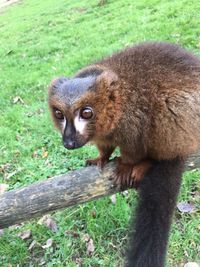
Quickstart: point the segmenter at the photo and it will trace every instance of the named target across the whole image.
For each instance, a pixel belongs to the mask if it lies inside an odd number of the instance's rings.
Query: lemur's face
[[[115,120],[114,120],[116,109],[114,105],[117,99],[112,89],[110,92],[111,85],[105,90],[106,83],[102,83],[102,78],[94,75],[89,75],[85,77],[79,77],[70,79],[66,78],[59,78],[53,81],[49,89],[49,105],[55,125],[61,131],[64,146],[68,149],[73,149],[81,147],[90,141],[100,136],[108,135],[112,129],[112,126]]]
[[[95,81],[95,77],[89,76],[91,77],[70,79],[64,78],[59,78],[53,82],[49,92],[49,103],[53,118],[56,126],[61,132],[64,146],[68,149],[73,149],[78,148],[84,145],[91,140],[94,134],[95,130],[95,123],[96,113],[91,101],[94,99],[93,93],[91,91]]]

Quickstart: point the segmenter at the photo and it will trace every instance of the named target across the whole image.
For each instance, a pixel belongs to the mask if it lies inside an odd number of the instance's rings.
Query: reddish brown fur
[[[75,77],[81,77],[86,76],[97,70],[102,72],[97,78],[96,82],[97,90],[94,92],[86,92],[75,105],[82,106],[86,103],[92,103],[95,108],[96,115],[95,126],[92,130],[93,132],[91,140],[100,148],[101,156],[104,159],[103,150],[108,154],[108,147],[119,147],[121,154],[121,164],[117,166],[121,170],[124,163],[124,171],[130,176],[130,171],[126,171],[128,163],[133,168],[138,162],[140,165],[140,173],[144,173],[141,169],[141,161],[152,160],[159,160],[172,159],[178,157],[184,157],[196,151],[200,148],[200,59],[183,49],[175,45],[162,43],[146,43],[126,49],[80,71]],[[139,179],[134,170],[132,168],[131,174]],[[144,170],[146,170],[146,164],[144,164]],[[119,174],[117,177],[119,181]]]
[[[120,147],[123,162],[134,164],[142,160],[147,158],[156,160],[177,158],[177,156],[184,157],[198,150],[200,146],[200,136],[199,132],[200,126],[200,60],[190,53],[174,45],[155,43],[148,43],[133,47],[112,56],[98,63],[110,69],[116,73],[120,82],[119,90],[121,94],[123,113],[115,128],[112,139],[109,140],[111,145]],[[106,120],[107,115],[101,118],[102,123]]]
[[[116,142],[122,150],[129,151],[132,156],[135,157],[135,149],[138,150],[137,145],[142,146],[144,155],[141,155],[141,159],[145,156],[156,159],[169,159],[178,156],[185,156],[197,150],[200,145],[200,136],[199,132],[200,126],[200,60],[196,57],[175,45],[155,43],[148,43],[125,50],[102,61],[101,64],[110,68],[117,74],[122,84],[120,88],[123,98],[123,104],[124,112],[114,134]],[[122,131],[127,135],[125,139]],[[129,126],[131,130],[125,131]]]
[[[126,267],[164,267],[165,257],[171,221],[181,180],[184,162],[183,158],[199,149],[200,143],[200,59],[178,46],[164,43],[145,43],[122,51],[81,70],[66,86],[62,88],[62,78],[54,81],[49,90],[49,104],[56,126],[61,130],[61,126],[55,116],[54,108],[58,109],[67,117],[68,121],[73,121],[75,115],[80,109],[89,106],[93,109],[95,116],[88,123],[86,133],[75,136],[72,129],[72,136],[79,141],[79,147],[83,145],[88,141],[93,141],[98,147],[100,153],[99,158],[87,161],[88,165],[95,164],[103,168],[116,147],[120,147],[121,157],[116,159],[117,167],[115,174],[115,182],[123,187],[140,185],[139,190],[139,203],[136,213],[134,225],[133,237],[130,242],[130,246]],[[75,94],[84,91],[73,103],[68,95],[68,90],[76,88]],[[89,78],[89,82],[96,80],[90,89],[84,77]],[[78,86],[74,86],[73,82],[79,85],[84,90],[80,91]],[[72,92],[72,101],[74,96]]]

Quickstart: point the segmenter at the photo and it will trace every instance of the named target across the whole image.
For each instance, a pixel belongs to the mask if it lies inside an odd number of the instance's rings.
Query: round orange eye
[[[54,113],[56,118],[60,120],[63,120],[64,118],[64,116],[60,110],[56,109],[55,108]]]
[[[83,119],[86,119],[87,120],[92,118],[93,116],[93,112],[92,108],[88,107],[84,108],[83,108],[80,113],[80,117]]]

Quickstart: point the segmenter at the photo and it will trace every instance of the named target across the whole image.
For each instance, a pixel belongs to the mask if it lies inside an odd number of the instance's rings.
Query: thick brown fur
[[[200,149],[200,59],[196,56],[175,44],[153,42],[133,46],[104,59],[79,71],[73,78],[59,78],[53,81],[49,90],[49,104],[56,127],[62,132],[64,145],[68,148],[77,148],[91,141],[95,143],[100,153],[99,158],[86,161],[89,165],[94,164],[103,167],[108,161],[115,148],[119,147],[121,156],[116,159],[117,167],[114,175],[116,184],[122,187],[132,186],[139,187],[141,199],[137,212],[135,227],[136,231],[131,242],[127,266],[158,267],[163,267],[171,219],[178,192],[182,170],[183,159]],[[89,107],[93,113],[91,119],[85,121],[84,131],[77,131],[74,126],[74,117],[80,114],[84,107]],[[66,119],[68,124],[63,130],[63,122],[57,119],[55,109],[60,111]],[[170,201],[172,201],[172,206],[168,207]]]
[[[116,123],[114,132],[107,128],[107,133],[112,132],[112,137],[109,141],[127,152],[130,151],[130,162],[137,160],[136,150],[142,152],[139,158],[149,157],[156,159],[170,159],[179,156],[186,156],[199,148],[200,144],[200,133],[199,135],[200,124],[200,60],[190,53],[175,45],[160,43],[148,43],[127,49],[108,58],[98,63],[111,70],[117,74],[119,82],[117,88],[121,97],[121,103],[119,120]],[[99,122],[106,123],[107,120],[113,120],[109,113],[105,112],[100,114]],[[108,88],[104,87],[106,93]],[[116,110],[115,115],[120,111]]]
[[[198,150],[200,146],[200,61],[198,57],[174,44],[160,43],[145,43],[127,49],[115,54],[84,69],[79,72],[75,77],[81,77],[95,70],[102,70],[102,73],[108,73],[109,79],[109,72],[116,75],[115,81],[111,88],[106,87],[106,74],[103,80],[102,74],[97,77],[99,85],[100,97],[94,99],[94,105],[98,111],[98,118],[95,124],[96,129],[93,140],[97,145],[109,143],[110,146],[120,148],[122,161],[120,167],[122,170],[122,164],[129,164],[133,166],[142,160],[158,160],[171,159],[177,157],[184,157]],[[116,98],[118,103],[110,98],[110,91],[115,92]]]

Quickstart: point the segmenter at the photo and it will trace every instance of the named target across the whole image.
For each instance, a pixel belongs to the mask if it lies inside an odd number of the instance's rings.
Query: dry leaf
[[[8,184],[0,184],[0,194],[1,194],[8,190],[9,186]]]
[[[90,238],[91,237],[87,234],[85,234],[82,236],[82,240],[85,242],[89,242]]]
[[[87,252],[90,256],[94,251],[95,249],[93,240],[91,239],[90,239],[87,244]]]
[[[18,168],[18,169],[10,173],[7,173],[5,176],[5,180],[9,180],[10,178],[14,176],[18,173],[22,171],[22,168]]]
[[[129,196],[129,192],[130,191],[126,190],[120,193],[122,194],[122,195],[127,198]]]
[[[76,263],[76,267],[82,267],[83,266],[82,263],[83,259],[81,257],[80,259],[78,255],[72,255],[72,259],[74,263],[75,262]]]
[[[32,250],[33,246],[34,248],[37,243],[35,240],[33,240],[30,245],[28,249],[29,251]]]
[[[44,249],[46,249],[52,246],[53,242],[53,240],[54,239],[50,238],[46,241],[46,244],[41,247]]]
[[[48,218],[45,222],[44,220],[44,223],[48,228],[54,232],[57,232],[58,231],[58,227],[56,223],[52,218]]]
[[[110,199],[113,204],[116,205],[117,200],[116,195],[117,194],[115,194],[111,196]]]
[[[198,48],[200,48],[200,43],[199,43],[195,46]]]
[[[38,224],[47,226],[48,228],[54,232],[57,232],[58,231],[58,227],[56,223],[51,217],[50,215],[44,215],[38,222]]]
[[[23,240],[30,238],[32,234],[31,230],[26,230],[28,231],[21,232],[18,234],[18,238],[19,237]]]
[[[178,203],[177,206],[178,210],[183,213],[190,213],[196,210],[196,209],[195,205],[191,204],[187,202],[180,202],[182,203]]]
[[[37,110],[38,115],[39,114],[43,114],[44,113],[44,109],[40,108]]]
[[[199,267],[199,265],[195,262],[189,262],[185,264],[184,267]]]
[[[14,97],[12,103],[13,101],[13,104],[19,103],[24,104],[24,102],[20,96],[16,96]]]
[[[46,214],[48,215],[45,215],[39,219],[37,223],[40,225],[44,224],[44,221],[48,219],[49,217],[50,219],[50,215]]]
[[[39,263],[39,267],[40,266],[46,265],[46,261],[44,260],[43,260]]]
[[[88,234],[84,234],[82,237],[82,241],[86,242],[87,250],[87,252],[90,256],[94,251],[95,249],[93,241]]]
[[[65,235],[75,237],[73,238],[78,238],[79,237],[79,233],[75,232],[76,231],[66,230],[65,233]]]
[[[0,166],[0,172],[2,173],[4,173],[10,170],[8,169],[11,169],[11,164],[9,163],[7,163]]]
[[[32,154],[32,158],[34,158],[38,157],[38,150],[35,150]]]
[[[91,216],[94,218],[96,218],[97,214],[95,210],[92,210],[91,212]]]
[[[48,160],[50,159],[46,159],[44,163],[46,166],[51,167],[52,165],[50,161]]]
[[[47,158],[48,156],[48,152],[44,149],[46,148],[42,148],[42,158]]]
[[[27,112],[26,115],[27,117],[31,117],[35,114],[32,112]]]

